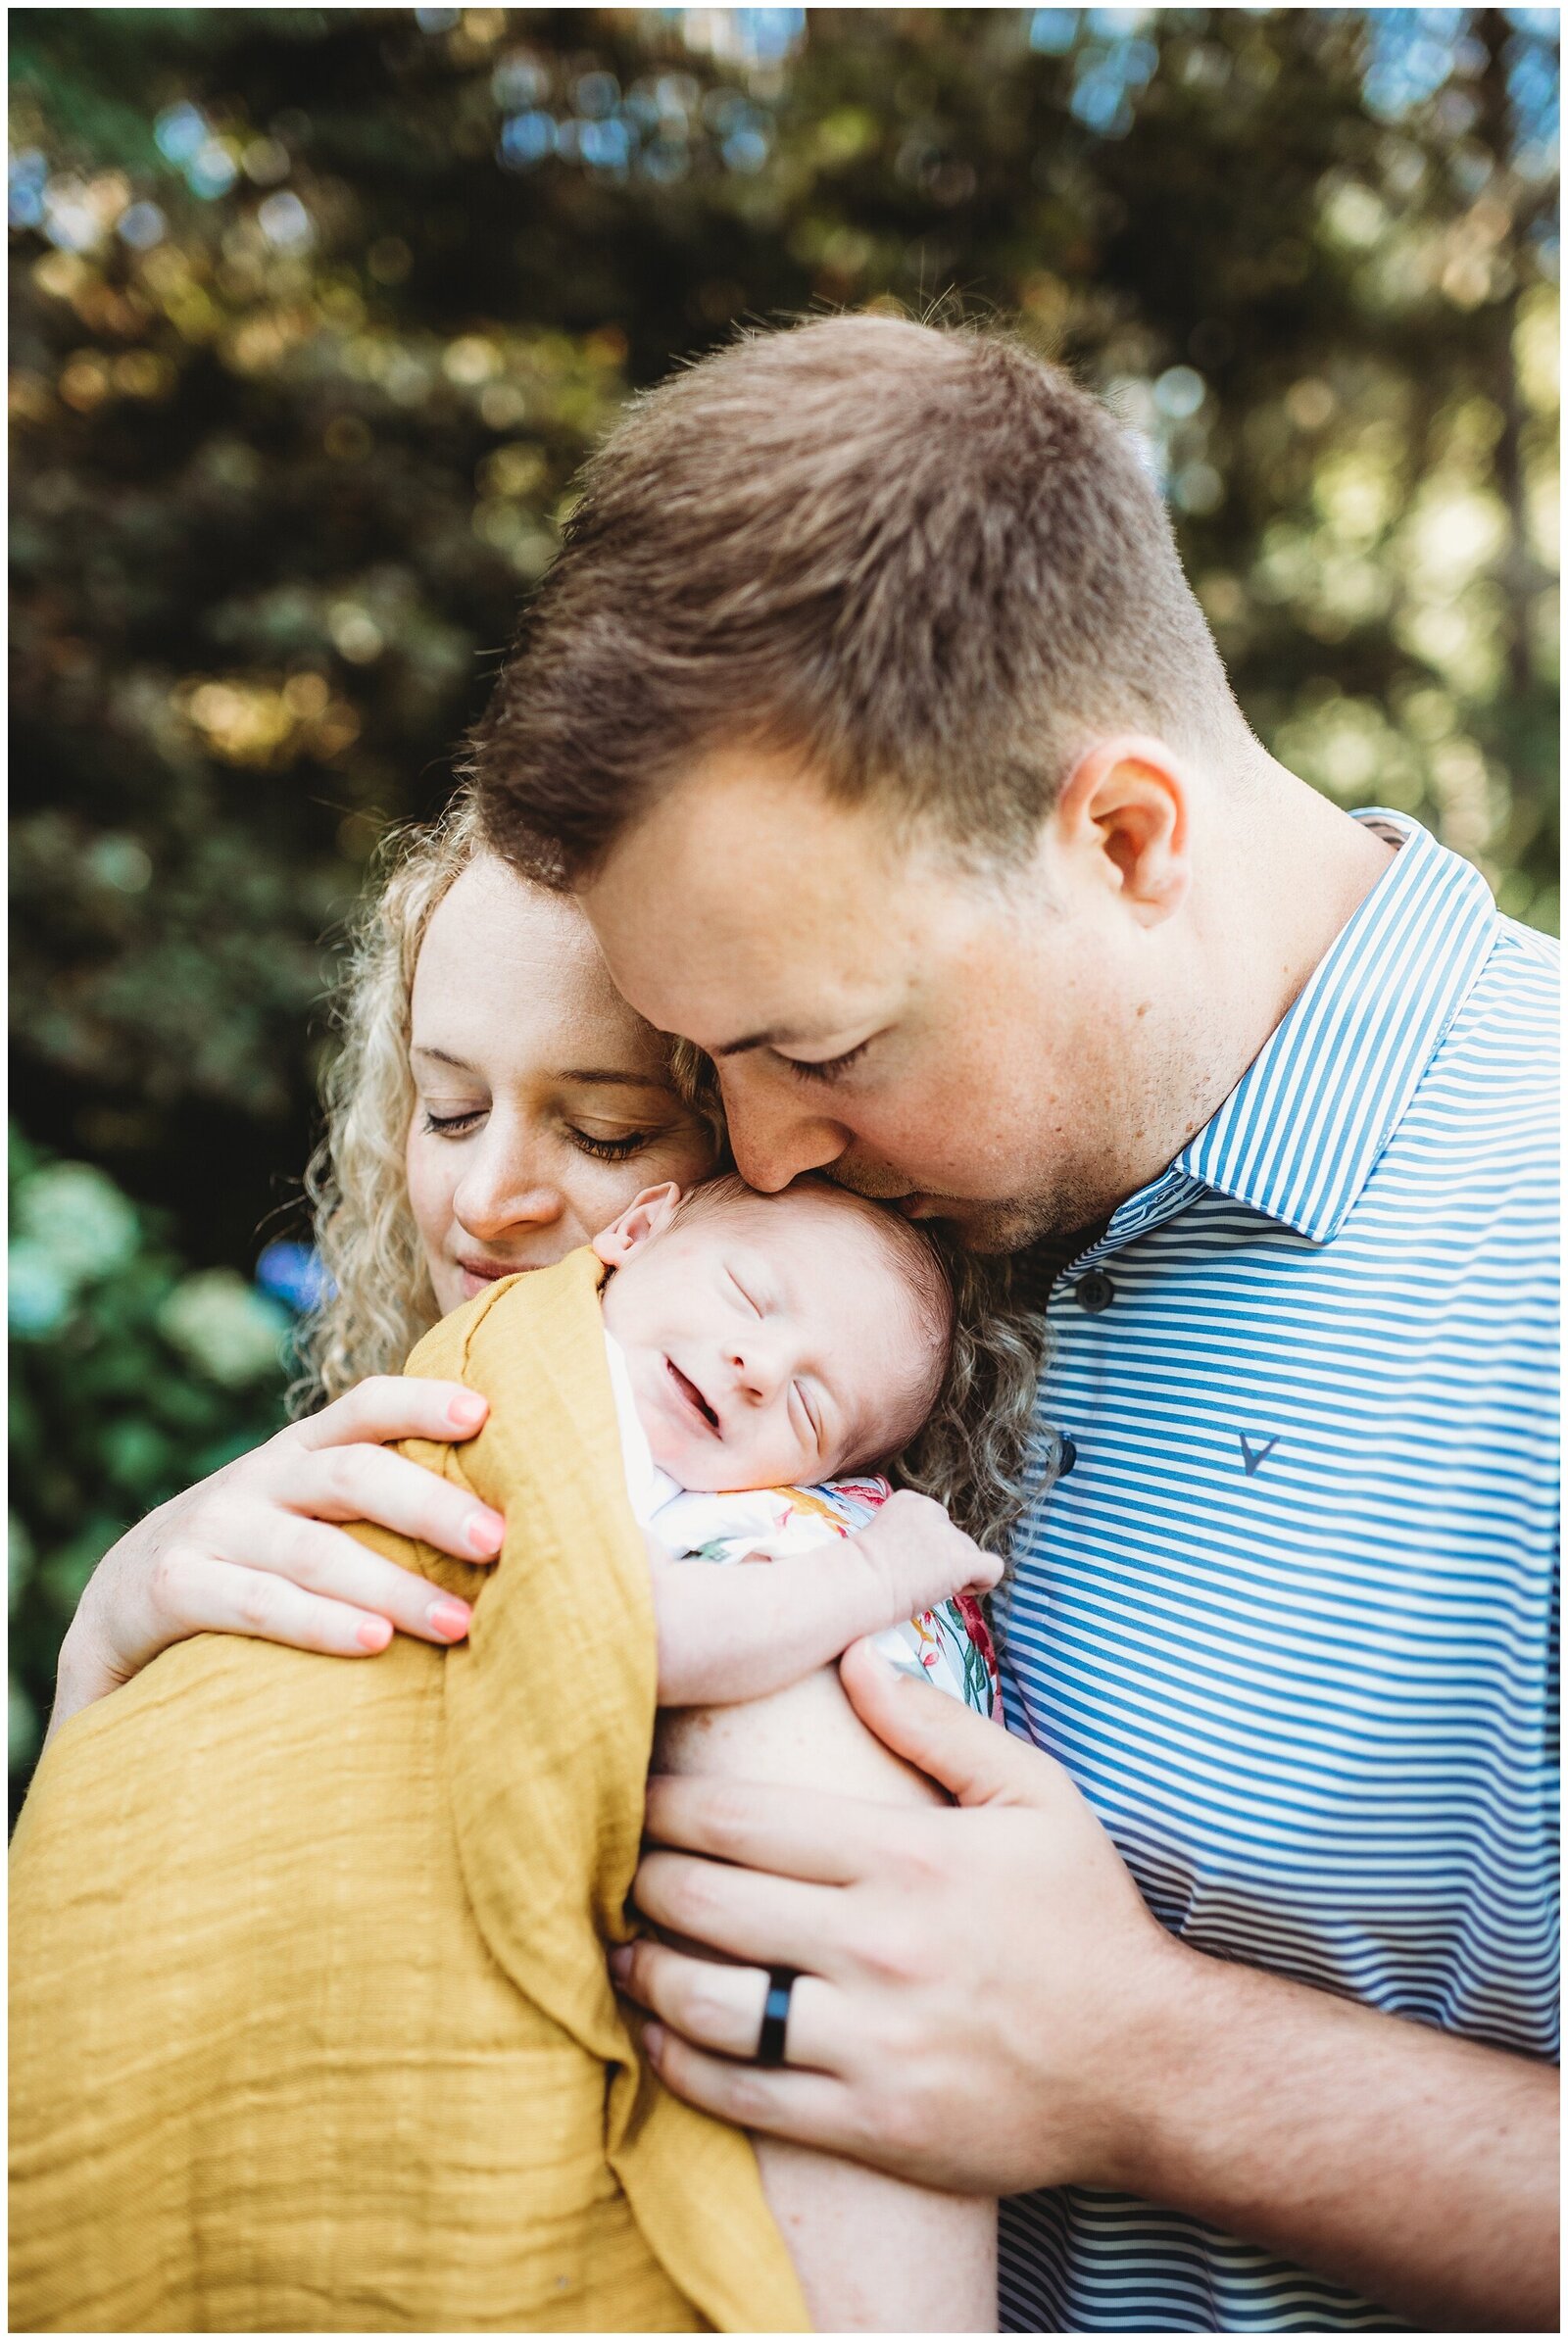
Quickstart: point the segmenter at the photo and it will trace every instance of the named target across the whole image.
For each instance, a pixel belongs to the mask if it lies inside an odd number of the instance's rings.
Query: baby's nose
[[[735,1351],[732,1361],[740,1388],[760,1402],[765,1402],[775,1395],[783,1379],[782,1362],[765,1341],[752,1342]]]

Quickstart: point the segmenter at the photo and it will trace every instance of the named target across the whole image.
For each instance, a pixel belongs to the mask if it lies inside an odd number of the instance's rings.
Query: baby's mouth
[[[680,1396],[687,1406],[699,1415],[709,1429],[715,1434],[719,1431],[719,1419],[715,1410],[710,1406],[695,1384],[675,1364],[672,1359],[666,1358],[666,1367]]]

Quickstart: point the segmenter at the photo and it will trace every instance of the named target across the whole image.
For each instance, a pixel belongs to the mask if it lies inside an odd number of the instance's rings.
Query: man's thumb
[[[858,1715],[887,1746],[948,1789],[962,1806],[1040,1802],[1039,1754],[952,1696],[896,1670],[867,1637],[851,1644],[840,1663],[841,1680]]]

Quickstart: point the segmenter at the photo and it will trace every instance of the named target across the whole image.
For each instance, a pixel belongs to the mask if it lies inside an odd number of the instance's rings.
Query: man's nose
[[[767,1194],[782,1191],[800,1174],[831,1165],[848,1149],[853,1135],[840,1123],[808,1110],[762,1075],[720,1068],[720,1083],[730,1142],[738,1171],[751,1187]]]
[[[537,1176],[529,1165],[509,1156],[505,1148],[481,1150],[468,1162],[453,1195],[453,1213],[466,1232],[479,1242],[497,1242],[514,1229],[549,1225],[563,1216],[566,1200],[559,1185]]]

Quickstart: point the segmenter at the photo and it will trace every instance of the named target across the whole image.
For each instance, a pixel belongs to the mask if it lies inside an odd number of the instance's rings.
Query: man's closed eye
[[[873,1035],[836,1057],[815,1063],[781,1056],[780,1060],[799,1080],[823,1082],[830,1085],[845,1076],[858,1061],[862,1058],[872,1044]]]

